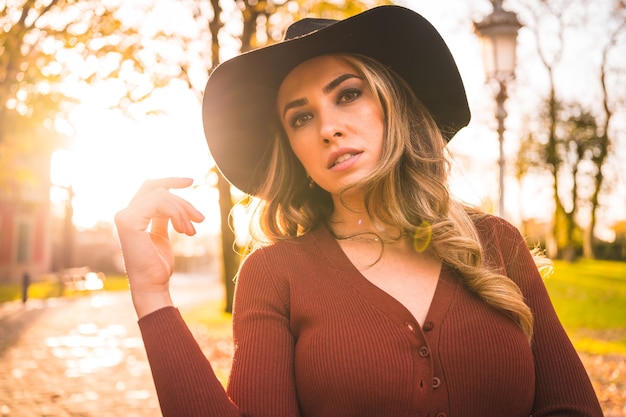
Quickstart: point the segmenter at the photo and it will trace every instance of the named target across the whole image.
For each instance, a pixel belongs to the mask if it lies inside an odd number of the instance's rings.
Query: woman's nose
[[[330,138],[326,136],[323,137],[323,141],[325,144],[329,144],[332,141],[336,140],[341,139],[343,135],[341,132],[338,131],[331,135],[330,134]]]
[[[333,115],[326,115],[322,118],[322,122],[320,131],[321,137],[324,143],[328,144],[334,141],[342,139],[344,136],[344,132],[339,121],[336,117],[331,116]]]

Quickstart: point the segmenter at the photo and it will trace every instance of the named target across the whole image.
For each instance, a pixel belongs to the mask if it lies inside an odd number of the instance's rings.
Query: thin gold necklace
[[[385,244],[397,242],[402,238],[402,236],[392,239],[381,239],[376,233],[368,231],[359,232],[352,234],[343,236],[334,234],[335,233],[331,232],[336,240],[342,240],[357,241],[371,243],[380,243]],[[373,235],[376,237],[368,237],[364,235]]]

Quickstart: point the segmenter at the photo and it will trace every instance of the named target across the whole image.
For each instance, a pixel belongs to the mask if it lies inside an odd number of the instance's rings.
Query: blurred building
[[[0,282],[18,281],[25,272],[34,277],[41,274],[49,272],[51,266],[50,207],[49,197],[50,183],[50,154],[47,149],[41,150],[32,149],[28,152],[12,156],[10,173],[6,174],[0,184]],[[8,172],[8,168],[5,164],[2,169]]]

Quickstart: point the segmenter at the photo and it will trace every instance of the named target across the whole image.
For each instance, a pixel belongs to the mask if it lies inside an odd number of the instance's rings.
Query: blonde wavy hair
[[[487,303],[512,318],[531,342],[533,329],[533,316],[518,286],[509,278],[490,269],[484,262],[483,253],[475,223],[484,213],[452,199],[449,194],[447,180],[449,165],[445,155],[446,140],[430,114],[401,77],[376,61],[364,56],[347,54],[336,54],[351,64],[376,93],[384,113],[385,131],[383,150],[379,167],[365,179],[344,189],[344,193],[355,186],[365,190],[365,203],[368,214],[379,223],[397,227],[406,234],[415,235],[425,224],[429,229],[429,249],[445,263],[457,270],[463,284]],[[333,208],[333,202],[328,193],[316,186],[311,189],[304,169],[292,151],[280,123],[276,121],[276,136],[267,177],[253,211],[256,221],[250,223],[254,247],[305,234],[320,224],[327,222]]]

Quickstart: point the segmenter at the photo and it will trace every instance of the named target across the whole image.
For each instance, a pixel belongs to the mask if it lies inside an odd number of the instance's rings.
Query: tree
[[[31,145],[25,143],[31,140],[45,141],[48,149],[53,150],[64,142],[58,139],[60,135],[71,136],[71,127],[67,123],[67,113],[78,100],[79,92],[89,86],[115,78],[125,84],[124,94],[119,103],[122,108],[145,97],[152,89],[147,89],[143,97],[137,94],[136,83],[133,77],[140,73],[151,78],[153,88],[163,84],[166,80],[150,70],[151,66],[142,60],[142,36],[136,27],[125,23],[124,16],[129,14],[128,8],[122,7],[121,1],[104,2],[95,0],[51,0],[46,1],[24,0],[0,3],[0,112],[0,186],[6,186],[6,179],[15,177],[15,167],[10,162],[10,157],[23,148],[28,149]],[[28,134],[36,129],[40,134],[42,126],[49,133],[45,136]],[[62,120],[66,121],[64,127],[59,124]]]
[[[602,193],[606,193],[606,176],[610,170],[607,161],[611,159],[612,143],[611,137],[617,135],[617,130],[611,132],[611,122],[616,111],[625,111],[619,95],[620,75],[626,70],[620,57],[624,52],[624,22],[626,18],[625,0],[613,0],[611,14],[603,15],[591,6],[582,2],[533,0],[524,2],[525,24],[534,34],[536,53],[547,77],[547,91],[544,96],[544,111],[538,114],[537,131],[527,134],[527,144],[520,150],[518,165],[518,177],[529,166],[538,167],[549,173],[552,183],[554,210],[552,235],[556,240],[557,252],[550,255],[575,259],[576,247],[581,242],[587,256],[592,256],[592,240]],[[601,56],[587,61],[596,63],[598,77],[597,88],[599,101],[581,103],[579,98],[565,98],[570,86],[562,83],[561,79],[567,63],[564,58],[569,46],[579,41],[574,32],[584,27],[591,28],[598,33],[594,46],[600,43]],[[583,207],[590,217],[589,227],[581,226],[580,221]],[[594,25],[590,16],[595,16],[596,20],[601,15],[603,25]],[[590,80],[579,80],[577,84],[590,85]],[[614,88],[607,88],[609,82]]]
[[[605,182],[605,163],[609,155],[609,151],[616,141],[612,139],[613,135],[610,130],[612,121],[616,110],[615,98],[611,96],[608,84],[611,76],[612,55],[621,35],[623,43],[624,41],[624,29],[626,29],[626,2],[622,0],[615,6],[615,13],[618,17],[617,24],[609,35],[609,39],[602,50],[602,56],[599,70],[602,102],[603,122],[597,129],[597,151],[593,153],[592,159],[596,168],[596,173],[594,177],[594,188],[590,199],[591,205],[591,214],[590,223],[585,241],[585,255],[589,257],[595,257],[593,240],[594,240],[593,232],[597,223],[598,211],[600,205],[599,196]]]

